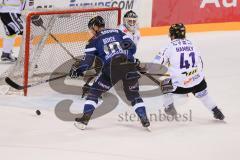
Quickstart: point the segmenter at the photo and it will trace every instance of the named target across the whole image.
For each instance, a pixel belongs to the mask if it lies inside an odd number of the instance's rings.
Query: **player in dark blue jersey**
[[[87,97],[84,106],[83,116],[75,119],[77,124],[79,128],[84,129],[88,123],[98,103],[98,99],[101,95],[103,93],[107,91],[119,81],[122,80],[123,84],[123,89],[125,93],[127,98],[131,103],[134,108],[136,113],[140,119],[143,127],[149,127],[150,123],[147,117],[146,112],[145,106],[143,101],[139,94],[139,88],[138,79],[141,77],[138,73],[136,68],[134,55],[136,51],[136,47],[133,41],[121,31],[117,29],[105,29],[105,24],[104,19],[100,16],[96,16],[89,21],[88,27],[93,35],[93,37],[86,46],[85,51],[86,55],[79,65],[74,65],[70,72],[70,76],[73,77],[84,76],[83,72],[91,68],[93,62],[96,56],[102,61],[101,74],[93,84],[90,89]]]

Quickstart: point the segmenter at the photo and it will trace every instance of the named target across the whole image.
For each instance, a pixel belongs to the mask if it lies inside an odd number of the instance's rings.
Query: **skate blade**
[[[216,123],[228,124],[227,123],[227,122],[224,118],[223,120],[217,119],[212,120]]]
[[[79,129],[81,130],[85,130],[86,129],[86,125],[83,124],[79,122],[74,122],[74,126]]]
[[[146,131],[151,132],[152,131],[150,125],[149,127],[145,127]]]
[[[13,64],[17,61],[11,62],[13,61],[4,61],[0,60],[0,64]]]

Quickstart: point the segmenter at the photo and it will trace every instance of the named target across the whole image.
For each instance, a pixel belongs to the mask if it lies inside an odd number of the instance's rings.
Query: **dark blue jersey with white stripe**
[[[95,55],[96,56],[101,59],[104,65],[109,63],[114,56],[119,55],[125,55],[128,59],[128,60],[133,62],[134,61],[134,57],[133,57],[136,51],[136,47],[133,41],[125,34],[121,31],[117,29],[105,29],[100,32],[93,38],[90,40],[86,46],[85,51],[85,55],[86,53],[85,59],[81,62],[81,66],[82,70],[84,70],[89,69],[92,64],[94,60]],[[123,43],[121,42],[126,42],[130,44],[130,47],[126,49],[123,49],[121,44]]]

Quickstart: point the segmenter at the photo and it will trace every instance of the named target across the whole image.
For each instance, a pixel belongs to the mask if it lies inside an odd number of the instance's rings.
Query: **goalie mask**
[[[170,29],[169,27],[169,35],[170,37],[174,37],[174,39],[181,39],[185,38],[186,30],[185,26],[183,25],[185,24],[180,23],[176,24],[171,25]]]
[[[135,32],[138,26],[137,22],[138,18],[137,14],[133,11],[131,10],[127,12],[126,12],[123,18],[123,23],[127,29],[131,32]]]

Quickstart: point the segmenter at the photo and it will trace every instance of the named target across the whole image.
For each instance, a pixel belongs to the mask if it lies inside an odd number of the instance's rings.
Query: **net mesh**
[[[75,57],[83,56],[85,46],[90,38],[90,34],[88,32],[88,23],[91,18],[98,15],[102,16],[104,19],[106,24],[106,28],[116,28],[119,22],[118,15],[119,14],[118,9],[87,9],[81,9],[77,8],[79,9],[63,10],[39,11],[35,10],[24,14],[26,18],[30,13],[34,12],[34,15],[40,15],[43,21],[43,26],[36,26],[31,21],[30,26],[30,31],[26,28],[24,33],[21,47],[17,62],[4,73],[1,76],[1,85],[5,84],[4,79],[7,75],[15,82],[21,85],[25,84],[24,83],[24,71],[28,68],[24,68],[24,64],[26,57],[26,53],[29,51],[25,51],[26,39],[26,35],[30,35],[29,55],[28,76],[28,84],[47,79],[51,76],[55,75],[57,76],[68,73],[71,67],[74,62],[71,56],[67,53],[69,53]],[[16,92],[16,90],[10,89],[9,92]],[[68,13],[73,11],[78,13]]]

